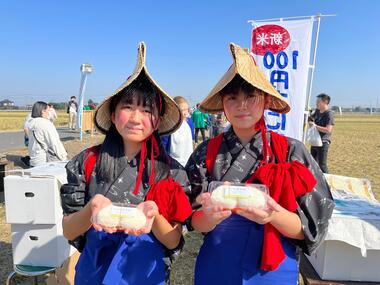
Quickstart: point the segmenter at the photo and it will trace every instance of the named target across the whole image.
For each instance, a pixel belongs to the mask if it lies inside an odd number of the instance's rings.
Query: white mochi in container
[[[218,187],[214,189],[215,190],[211,192],[211,200],[213,204],[222,206],[223,208],[228,209],[233,209],[237,207],[238,201],[237,199],[228,197],[225,196],[225,190],[226,190],[228,186],[224,185],[222,185]]]
[[[219,205],[226,209],[232,209],[230,210],[239,209],[249,208],[251,207],[261,209],[266,209],[267,205],[268,188],[264,185],[260,184],[253,184],[233,183],[216,181],[212,181],[209,185],[209,191],[211,195],[211,200],[214,205]]]
[[[133,229],[138,230],[145,226],[147,222],[146,216],[144,212],[134,205],[118,204],[110,204],[99,211],[99,213],[92,219],[93,223],[101,225],[101,226],[114,227],[118,228],[120,230],[129,229]]]
[[[92,218],[92,222],[99,225],[103,226],[112,227],[117,227],[119,224],[119,217],[116,216],[111,214],[111,213],[113,206],[114,205],[110,204],[99,211],[97,215]]]
[[[121,209],[119,214],[120,216],[120,222],[119,224],[120,228],[126,229],[131,228],[138,230],[145,226],[147,221],[146,217],[142,210],[138,208],[134,207],[120,207]]]

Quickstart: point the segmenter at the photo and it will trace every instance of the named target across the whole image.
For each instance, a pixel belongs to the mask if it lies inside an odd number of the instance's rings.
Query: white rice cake
[[[211,194],[211,200],[213,204],[220,205],[225,209],[244,208],[252,207],[255,208],[264,209],[266,206],[266,199],[265,195],[261,190],[251,186],[245,186],[227,185],[217,186]]]
[[[146,218],[144,214],[140,209],[132,207],[122,207],[113,205],[109,205],[102,209],[98,214],[94,223],[104,226],[111,227],[117,227],[121,229],[125,229],[132,228],[138,230],[145,226],[146,222]]]

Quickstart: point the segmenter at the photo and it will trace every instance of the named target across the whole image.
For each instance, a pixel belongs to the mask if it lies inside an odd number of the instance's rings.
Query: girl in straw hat
[[[176,161],[171,159],[161,148],[159,134],[169,134],[177,129],[182,122],[181,112],[177,105],[151,78],[145,66],[145,45],[141,43],[138,50],[138,59],[135,71],[120,88],[97,108],[94,119],[96,127],[105,134],[104,142],[100,145],[84,151],[67,164],[68,183],[61,188],[62,205],[64,209],[63,231],[66,238],[83,251],[77,264],[75,280],[75,284],[164,284],[168,276],[168,261],[183,243],[181,224],[192,212],[190,204],[182,186],[188,185],[186,173]],[[145,226],[140,229],[126,228],[98,223],[95,218],[99,212],[112,203],[124,203],[138,205],[137,208],[144,210],[147,220]]]
[[[283,114],[290,110],[289,105],[272,86],[258,68],[248,51],[236,45],[230,45],[234,63],[199,107],[204,111],[212,113],[224,112],[232,127],[228,131],[200,145],[189,159],[186,168],[192,188],[190,197],[196,209],[191,218],[191,224],[195,230],[206,234],[196,262],[195,277],[195,284],[296,284],[298,276],[296,247],[300,247],[305,253],[310,254],[321,242],[324,238],[333,208],[333,200],[322,173],[301,142],[267,131],[263,116],[264,109],[269,109]],[[259,183],[264,184],[270,189],[265,210],[251,207],[232,211],[212,203],[207,187],[210,181]]]

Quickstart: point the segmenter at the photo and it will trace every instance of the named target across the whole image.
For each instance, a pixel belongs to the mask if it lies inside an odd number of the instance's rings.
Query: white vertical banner
[[[313,28],[314,16],[308,19],[267,22],[253,22],[251,50],[257,64],[267,77],[271,83],[290,104],[292,110],[287,114],[280,114],[270,111],[265,111],[265,116],[268,129],[302,141],[304,118],[304,113],[306,104],[308,88],[308,78],[310,63],[310,54]]]

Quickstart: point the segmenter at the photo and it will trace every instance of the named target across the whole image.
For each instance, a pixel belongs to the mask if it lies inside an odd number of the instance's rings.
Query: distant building
[[[0,101],[0,107],[7,108],[13,107],[15,106],[14,102],[7,99]]]

